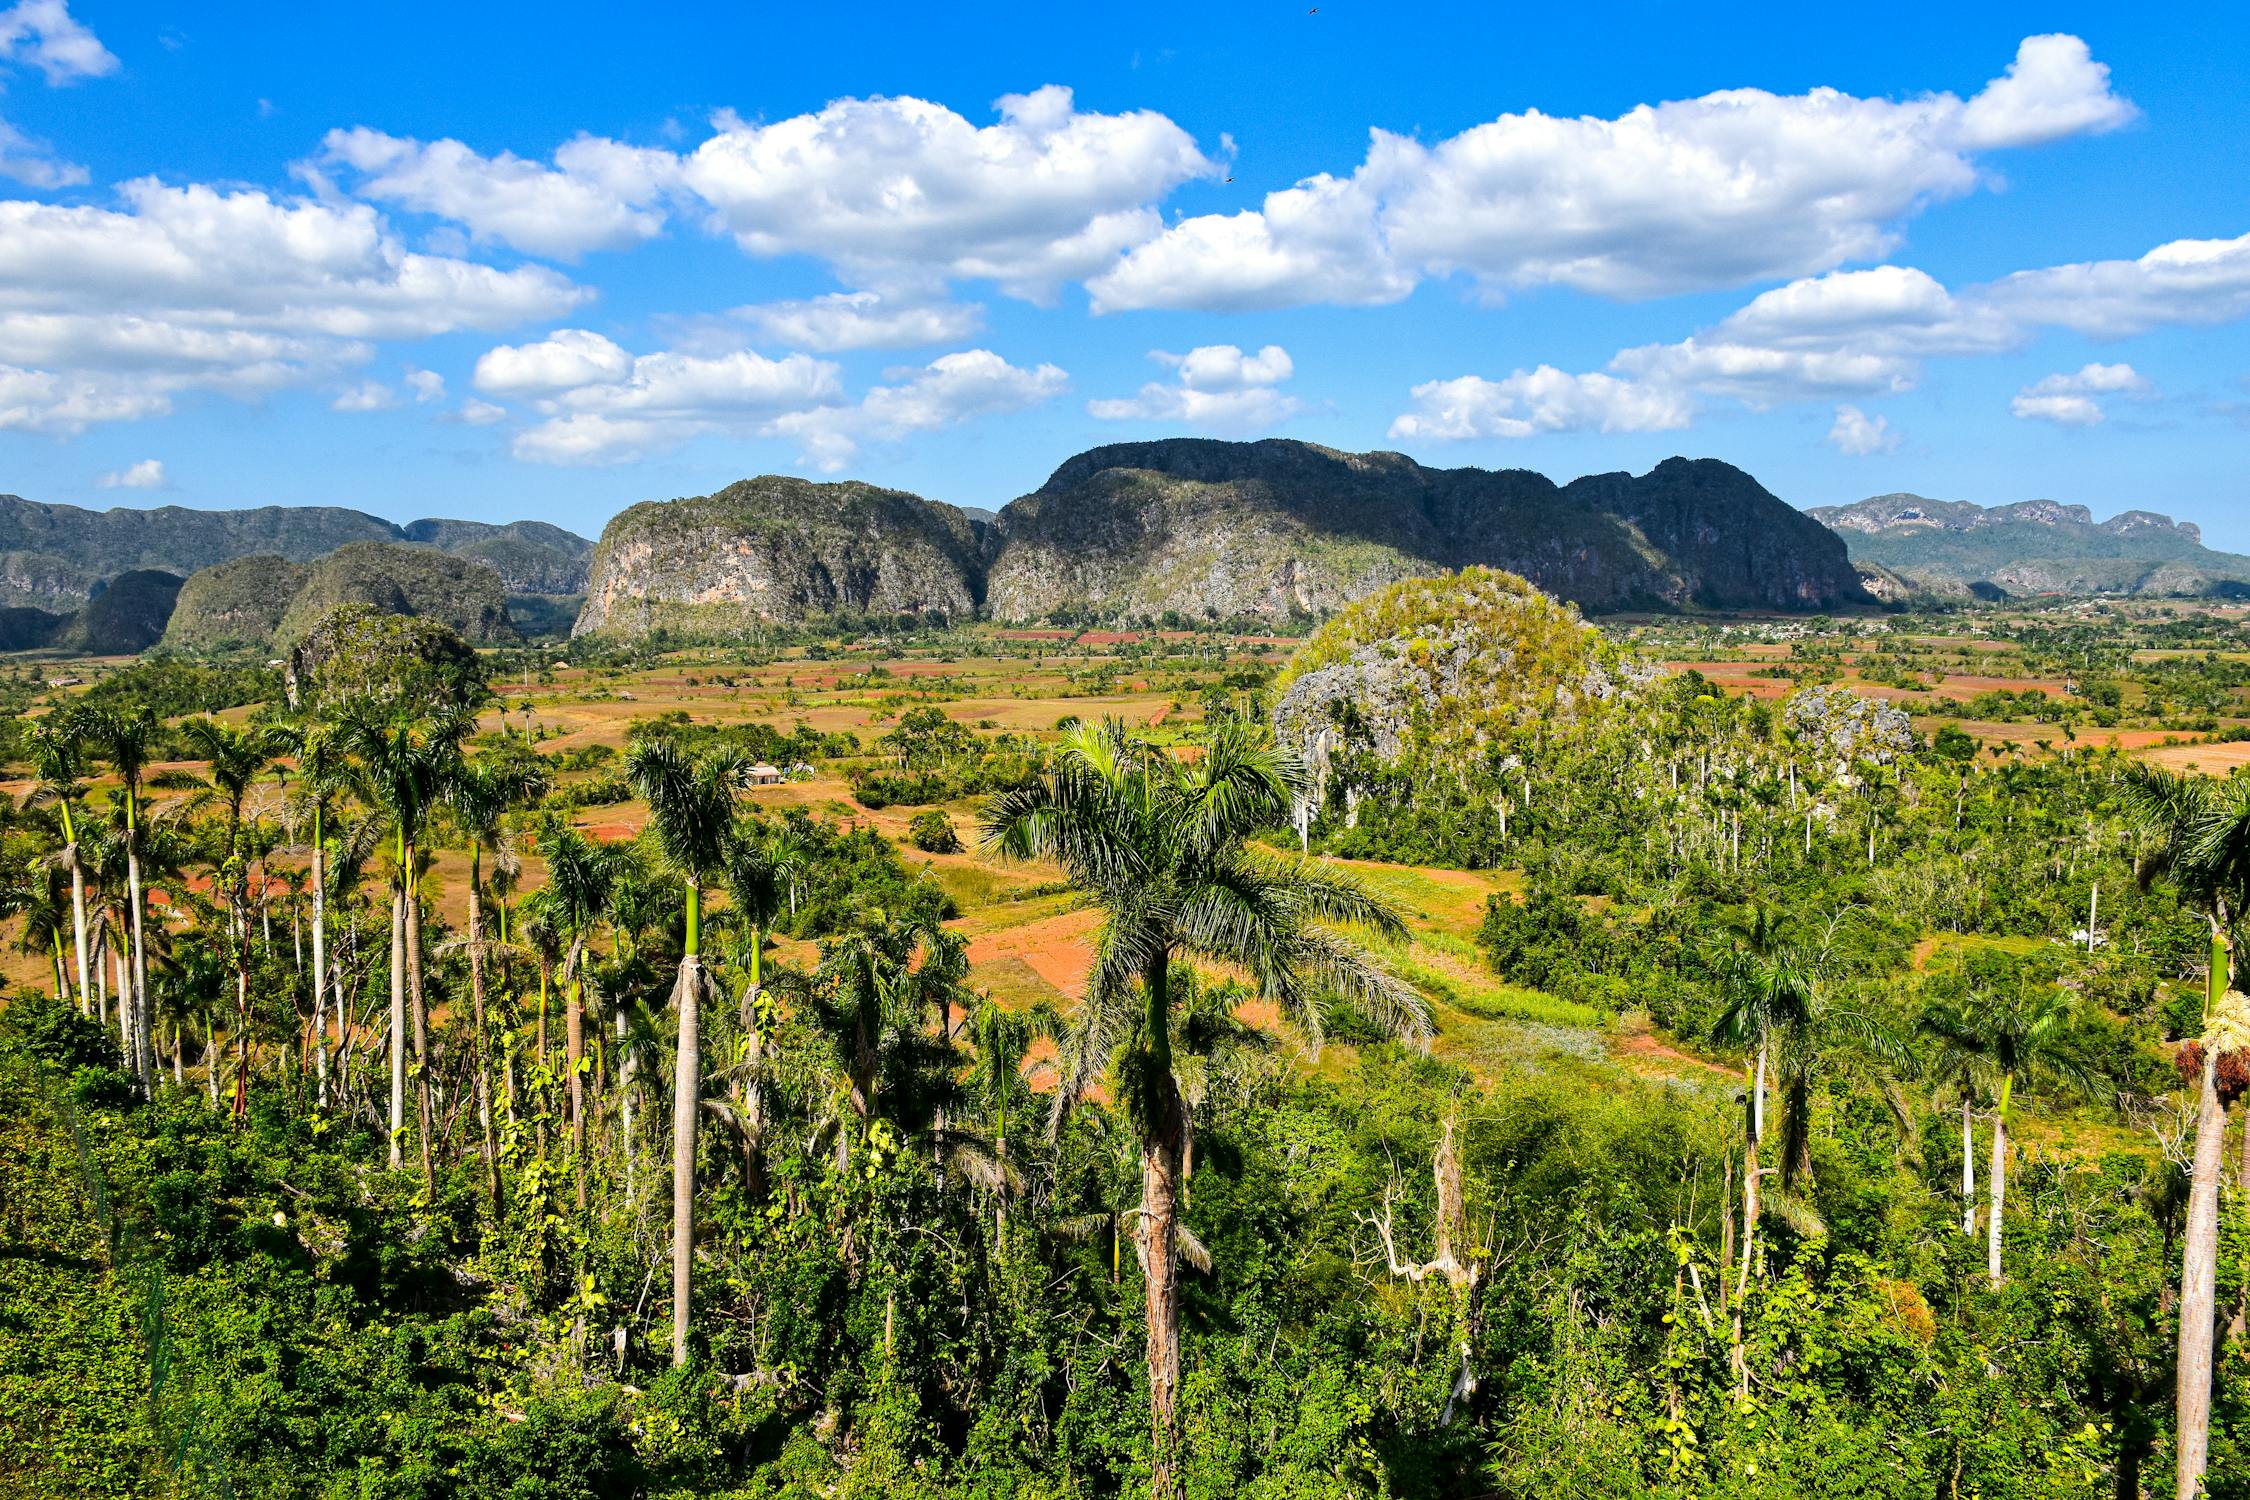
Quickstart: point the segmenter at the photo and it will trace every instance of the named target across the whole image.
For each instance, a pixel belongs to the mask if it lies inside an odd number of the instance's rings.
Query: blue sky
[[[172,7],[0,0],[0,490],[76,504],[346,503],[388,516],[540,517],[590,533],[622,506],[770,471],[865,478],[963,504],[998,506],[1089,445],[1179,433],[1289,436],[1449,465],[1639,471],[1674,452],[1727,458],[1799,505],[1899,490],[1992,503],[2037,496],[2193,518],[2215,544],[2250,550],[2250,7],[1584,7],[1305,5],[1026,7],[731,7],[693,18],[588,7]]]

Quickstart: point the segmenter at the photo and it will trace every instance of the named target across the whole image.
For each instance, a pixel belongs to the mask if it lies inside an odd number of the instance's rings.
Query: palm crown
[[[1104,913],[1084,1002],[1073,1024],[1060,1106],[1083,1089],[1137,1024],[1146,1027],[1146,1044],[1169,1068],[1168,965],[1174,956],[1195,956],[1239,967],[1315,1045],[1323,1034],[1322,1002],[1339,995],[1387,1031],[1419,1039],[1429,1035],[1429,1015],[1421,999],[1348,937],[1351,929],[1388,938],[1404,931],[1396,910],[1354,879],[1312,861],[1272,854],[1250,844],[1253,834],[1284,822],[1305,780],[1295,759],[1256,747],[1238,724],[1218,728],[1199,759],[1184,765],[1110,721],[1067,733],[1045,779],[993,798],[982,823],[985,848],[1009,858],[1053,858]],[[1145,1009],[1135,1015],[1135,982],[1143,987]]]

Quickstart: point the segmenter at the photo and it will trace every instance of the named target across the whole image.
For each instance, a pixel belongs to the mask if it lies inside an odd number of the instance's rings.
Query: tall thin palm
[[[1815,981],[1804,949],[1786,938],[1778,913],[1755,905],[1730,944],[1716,960],[1726,1003],[1714,1027],[1719,1038],[1742,1047],[1746,1055],[1748,1106],[1744,1151],[1743,1252],[1736,1297],[1745,1294],[1758,1243],[1762,1186],[1760,1151],[1766,1131],[1766,1084],[1770,1055],[1777,1033],[1803,1024],[1815,1005]]]
[[[1154,1444],[1152,1491],[1161,1500],[1178,1494],[1178,1209],[1184,1142],[1183,1108],[1173,1065],[1174,961],[1196,956],[1240,966],[1291,1023],[1317,1045],[1325,999],[1338,994],[1387,1030],[1420,1038],[1430,1033],[1422,999],[1371,958],[1354,934],[1397,935],[1404,924],[1391,906],[1333,868],[1252,848],[1252,835],[1285,824],[1306,779],[1296,760],[1255,746],[1241,724],[1221,726],[1194,764],[1182,764],[1113,721],[1070,731],[1039,782],[995,796],[982,819],[982,847],[1005,858],[1052,858],[1103,912],[1087,991],[1066,1040],[1056,1119],[1137,1032],[1122,1091],[1141,1135],[1149,1366]]]
[[[572,1153],[577,1207],[582,1213],[587,1207],[583,1004],[586,951],[589,938],[609,912],[613,863],[606,851],[559,817],[549,817],[538,830],[538,846],[546,861],[548,874],[541,910],[562,951],[561,973],[566,991],[566,1044]]]
[[[745,1047],[735,1099],[742,1123],[745,1169],[753,1193],[762,1186],[764,1118],[764,1056],[767,1026],[763,960],[766,942],[781,915],[791,881],[796,877],[797,849],[778,836],[753,826],[739,830],[729,844],[725,873],[731,911],[741,928],[745,979],[739,1013]]]
[[[721,749],[692,757],[667,735],[640,739],[628,753],[624,767],[636,792],[650,807],[646,835],[664,868],[681,881],[685,903],[684,942],[673,998],[678,1015],[673,1124],[673,1364],[687,1364],[690,1332],[695,1142],[700,1096],[699,1007],[705,985],[700,950],[703,889],[721,873],[736,815],[745,791],[747,763],[737,752]]]
[[[1988,1176],[1990,1199],[1987,1233],[1988,1279],[1995,1289],[2002,1284],[2002,1228],[2006,1188],[2006,1155],[2011,1106],[2018,1083],[2044,1078],[2081,1094],[2091,1087],[2091,1074],[2069,1046],[2075,1011],[2071,996],[2061,991],[2019,991],[2008,995],[1979,991],[1961,1004],[1935,1007],[1922,1018],[1921,1030],[1937,1043],[1948,1070],[1964,1077],[1994,1101],[1992,1145]]]
[[[472,1001],[474,1090],[489,1199],[497,1212],[502,1194],[498,1144],[490,1088],[489,1043],[485,989],[485,950],[482,922],[484,860],[489,855],[496,865],[513,866],[516,854],[505,823],[506,814],[541,792],[547,783],[542,763],[524,757],[488,755],[456,763],[444,789],[448,808],[470,847],[467,941]]]
[[[185,723],[180,730],[191,751],[205,762],[205,785],[189,803],[190,809],[215,802],[225,811],[227,848],[218,871],[226,899],[228,947],[235,972],[237,1005],[234,1110],[237,1121],[247,1118],[250,1061],[249,968],[244,813],[252,788],[273,764],[278,746],[275,737],[261,728],[245,728],[202,717]]]
[[[2166,875],[2208,916],[2211,940],[2205,1007],[2207,1026],[2229,999],[2231,971],[2230,924],[2250,897],[2250,782],[2238,777],[2221,782],[2137,764],[2126,787],[2126,812],[2142,841],[2137,873],[2144,883]],[[2176,1385],[2176,1488],[2184,1496],[2196,1494],[2208,1468],[2212,1370],[2215,1342],[2219,1185],[2223,1170],[2226,1109],[2217,1090],[2217,1045],[2205,1045],[2199,1091],[2197,1124],[2183,1252]]]
[[[144,706],[133,710],[101,710],[90,713],[77,724],[80,732],[109,763],[120,784],[117,798],[125,844],[132,956],[131,972],[133,992],[129,999],[134,1043],[129,1061],[144,1090],[154,1088],[154,1052],[149,1030],[152,1019],[147,980],[147,948],[141,862],[145,794],[162,731],[152,709]]]
[[[66,716],[51,715],[30,727],[26,747],[35,778],[29,801],[52,806],[57,810],[64,841],[58,856],[70,875],[72,922],[75,941],[77,1004],[81,1013],[91,1013],[93,1006],[90,981],[85,869],[79,846],[79,833],[74,810],[81,795],[87,768],[86,746],[77,725]]]
[[[392,841],[394,916],[392,984],[392,1167],[401,1166],[404,1071],[400,975],[411,1010],[415,1046],[418,1131],[425,1195],[435,1198],[427,1008],[422,972],[419,863],[427,827],[460,760],[460,744],[474,728],[474,717],[462,710],[443,710],[427,717],[402,709],[386,713],[364,705],[344,720],[345,743],[357,760],[360,794],[382,814]]]
[[[329,840],[339,805],[350,786],[350,767],[340,735],[328,723],[283,726],[275,733],[278,746],[292,755],[296,764],[296,806],[306,819],[309,836],[309,882],[312,899],[311,925],[314,1052],[319,1103],[325,1108],[329,1101],[329,1058],[324,1021],[327,1013],[328,974],[328,900],[330,880]],[[339,995],[338,1021],[342,1021]]]

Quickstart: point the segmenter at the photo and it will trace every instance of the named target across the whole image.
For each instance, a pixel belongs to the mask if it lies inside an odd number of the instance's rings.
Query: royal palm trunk
[[[2176,1493],[2183,1498],[2196,1495],[2207,1468],[2216,1309],[2216,1273],[2220,1176],[2224,1160],[2225,1108],[2217,1093],[2217,1048],[2205,1046],[2201,1072],[2197,1124],[2183,1256],[2176,1378],[2177,1438]],[[2216,1010],[2229,985],[2230,957],[2222,920],[2213,924],[2206,1016]]]
[[[698,1002],[702,979],[700,964],[700,890],[691,876],[687,888],[684,950],[675,990],[678,1024],[673,1123],[673,1365],[678,1368],[688,1363],[691,1310],[695,1146],[700,1088]]]
[[[495,1125],[491,1102],[481,934],[481,852],[472,845],[468,915],[469,959],[473,1021],[475,1036],[473,1052],[475,1106],[479,1117],[482,1149],[490,1201],[497,1212],[501,1202],[502,1190]]]
[[[421,1162],[426,1197],[434,1203],[434,1164],[432,1135],[431,1060],[428,1039],[426,992],[423,984],[419,883],[412,875],[413,845],[407,845],[408,885],[405,906],[405,930],[408,977],[414,1029],[416,1089]]]
[[[329,1105],[329,1057],[325,1023],[328,988],[326,954],[325,859],[321,813],[314,810],[310,873],[312,882],[313,1034],[318,1102],[323,1109]]]
[[[1143,1143],[1143,1225],[1146,1275],[1146,1356],[1150,1386],[1153,1442],[1151,1486],[1155,1500],[1174,1500],[1180,1493],[1177,1468],[1180,1422],[1177,1402],[1181,1364],[1179,1341],[1177,1231],[1183,1156],[1184,1119],[1181,1098],[1173,1075],[1169,1030],[1167,961],[1159,957],[1146,974],[1146,1035],[1149,1040]]]
[[[403,1167],[403,1135],[404,1131],[406,996],[405,961],[405,892],[402,878],[393,891],[390,978],[389,1047],[390,1063],[389,1125],[390,1135],[389,1166],[395,1170]]]
[[[1989,1173],[1991,1200],[1987,1239],[1988,1280],[1996,1290],[2003,1281],[2001,1259],[2003,1217],[2006,1186],[2006,1150],[2007,1128],[2013,1078],[2009,1075],[2004,1077],[1993,1132]]]

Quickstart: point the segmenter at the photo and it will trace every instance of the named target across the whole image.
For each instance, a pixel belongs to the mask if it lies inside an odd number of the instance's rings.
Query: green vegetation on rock
[[[984,522],[954,507],[860,484],[818,485],[769,475],[706,497],[638,505],[613,520],[597,550],[581,633],[723,633],[843,614],[985,616],[1000,620],[1208,621],[1318,617],[1398,580],[1474,565],[1504,567],[1589,608],[1747,608],[1809,610],[1871,603],[1836,538],[1732,467],[1712,460],[1669,459],[1644,476],[1594,475],[1560,487],[1530,471],[1433,470],[1390,452],[1354,455],[1286,439],[1247,443],[1181,439],[1099,448],[1067,460],[1042,487]]]

